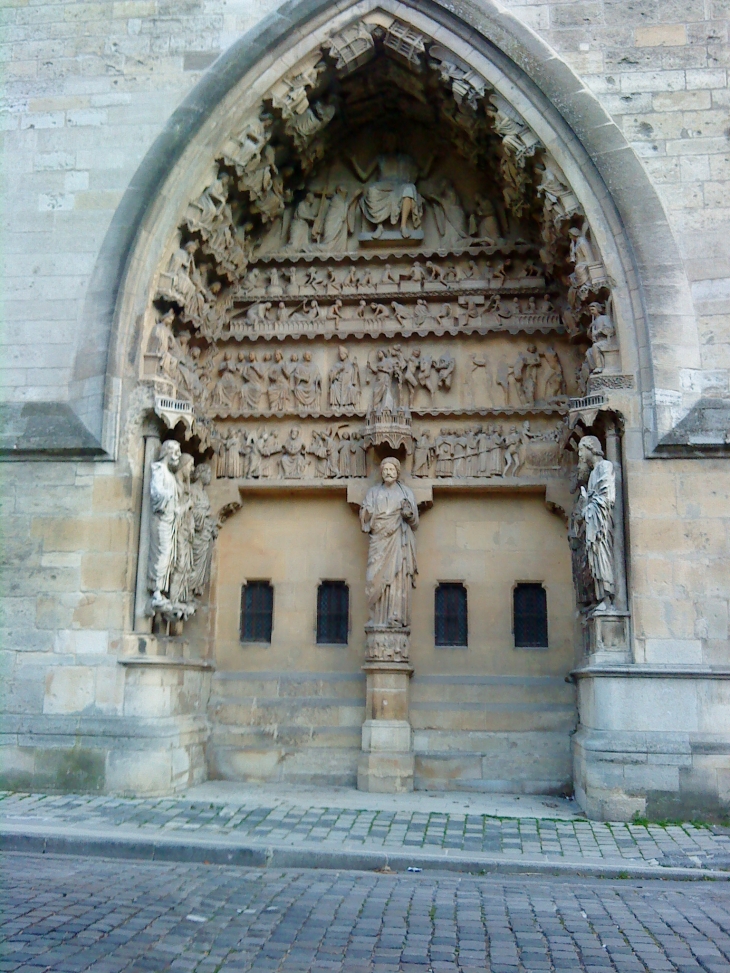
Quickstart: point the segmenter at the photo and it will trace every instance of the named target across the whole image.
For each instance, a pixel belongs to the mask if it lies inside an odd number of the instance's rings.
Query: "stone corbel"
[[[189,401],[155,394],[154,410],[156,415],[162,419],[168,429],[173,430],[180,421],[185,427],[188,438],[191,433],[194,420],[193,403]]]
[[[307,89],[315,86],[320,75],[325,67],[320,49],[316,49],[294,67],[269,91],[267,98],[271,100],[273,107],[280,111],[284,119],[290,119],[305,112],[310,107]]]
[[[608,407],[608,397],[602,393],[598,393],[576,398],[569,398],[569,423],[571,428],[575,428],[579,421],[586,429],[590,429],[594,424],[599,413]]]
[[[338,34],[325,42],[324,47],[335,62],[335,71],[342,77],[346,76],[369,61],[375,54],[375,45],[373,35],[376,25],[369,25],[361,21],[350,25]]]
[[[459,106],[465,101],[472,109],[476,110],[478,101],[485,96],[487,89],[487,82],[476,72],[451,51],[439,45],[432,45],[429,49],[429,57],[434,61],[443,81],[450,84],[453,96]]]
[[[383,43],[390,52],[411,68],[420,68],[422,63],[422,56],[425,52],[427,38],[408,25],[395,18],[386,31]]]

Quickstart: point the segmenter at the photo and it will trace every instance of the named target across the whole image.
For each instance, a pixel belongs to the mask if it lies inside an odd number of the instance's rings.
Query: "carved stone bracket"
[[[580,421],[586,429],[592,427],[599,413],[608,406],[608,399],[603,393],[591,395],[580,398],[573,398],[569,399],[569,421],[572,428]]]
[[[410,629],[395,630],[391,629],[381,629],[366,625],[366,662],[374,662],[407,663],[409,659],[409,645]]]
[[[174,429],[179,422],[183,422],[187,431],[191,433],[194,420],[193,403],[189,401],[156,395],[154,406],[155,414],[162,419],[168,429]]]
[[[452,52],[439,45],[432,45],[429,49],[429,56],[437,65],[442,78],[445,82],[450,84],[454,98],[460,106],[464,100],[475,111],[478,101],[483,98],[487,90],[487,84],[485,80]]]
[[[409,456],[413,449],[413,436],[410,410],[400,408],[395,410],[384,409],[378,412],[369,413],[364,431],[364,448],[374,445],[387,444],[396,450],[404,445]]]
[[[371,59],[375,53],[375,46],[371,29],[361,21],[347,27],[341,32],[326,42],[324,46],[335,61],[335,68],[340,76],[348,75]]]

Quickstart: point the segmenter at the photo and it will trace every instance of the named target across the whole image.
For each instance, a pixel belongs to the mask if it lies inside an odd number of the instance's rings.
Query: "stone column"
[[[413,670],[409,660],[409,630],[393,630],[367,625],[366,630],[367,657],[363,669],[367,675],[366,716],[362,729],[362,752],[358,765],[358,789],[378,793],[396,793],[412,791],[414,787],[414,756],[412,748],[412,732],[409,720],[409,683]]]

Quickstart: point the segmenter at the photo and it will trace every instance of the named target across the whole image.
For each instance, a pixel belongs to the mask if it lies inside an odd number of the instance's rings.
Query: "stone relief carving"
[[[345,346],[340,346],[338,354],[338,361],[329,372],[329,403],[331,408],[338,410],[360,409],[361,379],[359,367],[356,357],[350,358],[349,351]]]
[[[345,412],[449,411],[455,408],[563,408],[569,394],[582,394],[587,380],[594,372],[598,354],[610,354],[611,318],[596,311],[595,342],[581,364],[579,345],[532,343],[528,339],[487,337],[464,343],[441,339],[415,343],[413,339],[386,344],[364,343],[357,352],[344,344],[334,348],[317,343],[303,351],[285,346],[272,351],[244,344],[202,345],[172,310],[153,323],[145,350],[145,374],[159,386],[162,394],[191,404],[199,417],[229,417],[272,414],[327,415]]]
[[[273,120],[272,116],[261,112],[248,120],[235,136],[231,136],[223,147],[222,154],[224,161],[235,168],[239,176],[244,171],[253,160],[260,158],[261,152],[271,136],[271,124]]]
[[[541,432],[533,430],[528,419],[517,425],[505,426],[493,423],[478,424],[458,429],[443,427],[433,441],[428,428],[415,435],[411,473],[416,478],[430,477],[463,479],[468,478],[515,477],[527,467],[542,472],[561,468],[560,425]]]
[[[309,476],[317,479],[362,478],[367,476],[367,454],[362,430],[344,424],[312,430],[308,442],[298,424],[292,427],[281,442],[277,430],[261,428],[257,431],[229,427],[218,435],[216,473],[217,478],[264,480],[281,478],[288,479],[301,479]]]
[[[361,529],[370,536],[366,577],[366,596],[368,608],[367,632],[394,632],[402,634],[409,632],[411,617],[411,594],[417,572],[414,531],[418,525],[418,510],[413,491],[400,481],[400,462],[389,456],[380,465],[381,483],[369,489],[360,510]]]
[[[326,67],[319,50],[314,50],[285,75],[271,90],[269,94],[273,107],[279,110],[285,119],[289,119],[295,116],[303,114],[309,106],[308,95],[308,89],[313,88]]]
[[[537,187],[537,194],[543,198],[544,204],[545,216],[558,227],[564,222],[576,216],[583,216],[583,211],[579,201],[568,185],[562,172],[552,159],[546,157],[544,164],[536,167],[540,177],[540,182]]]
[[[398,139],[392,132],[383,136],[381,153],[364,163],[353,154],[349,157],[351,165],[364,186],[359,195],[359,207],[365,224],[358,238],[362,241],[385,239],[424,239],[421,225],[423,214],[423,199],[416,187],[417,180],[427,176],[433,161],[433,154],[423,165],[416,162],[410,155],[398,151]],[[370,179],[377,170],[376,179]]]

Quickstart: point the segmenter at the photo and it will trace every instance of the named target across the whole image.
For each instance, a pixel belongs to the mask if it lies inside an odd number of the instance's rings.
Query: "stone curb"
[[[371,871],[388,867],[395,872],[406,872],[408,868],[494,875],[531,874],[611,879],[658,879],[688,881],[730,881],[730,872],[698,868],[623,863],[619,864],[515,859],[504,856],[465,855],[446,851],[441,854],[391,852],[319,847],[315,849],[304,845],[269,845],[253,843],[238,843],[210,838],[201,839],[191,836],[184,840],[165,836],[145,836],[73,829],[43,829],[15,828],[0,824],[0,852],[68,855],[151,861],[197,863],[270,868],[297,868]]]

